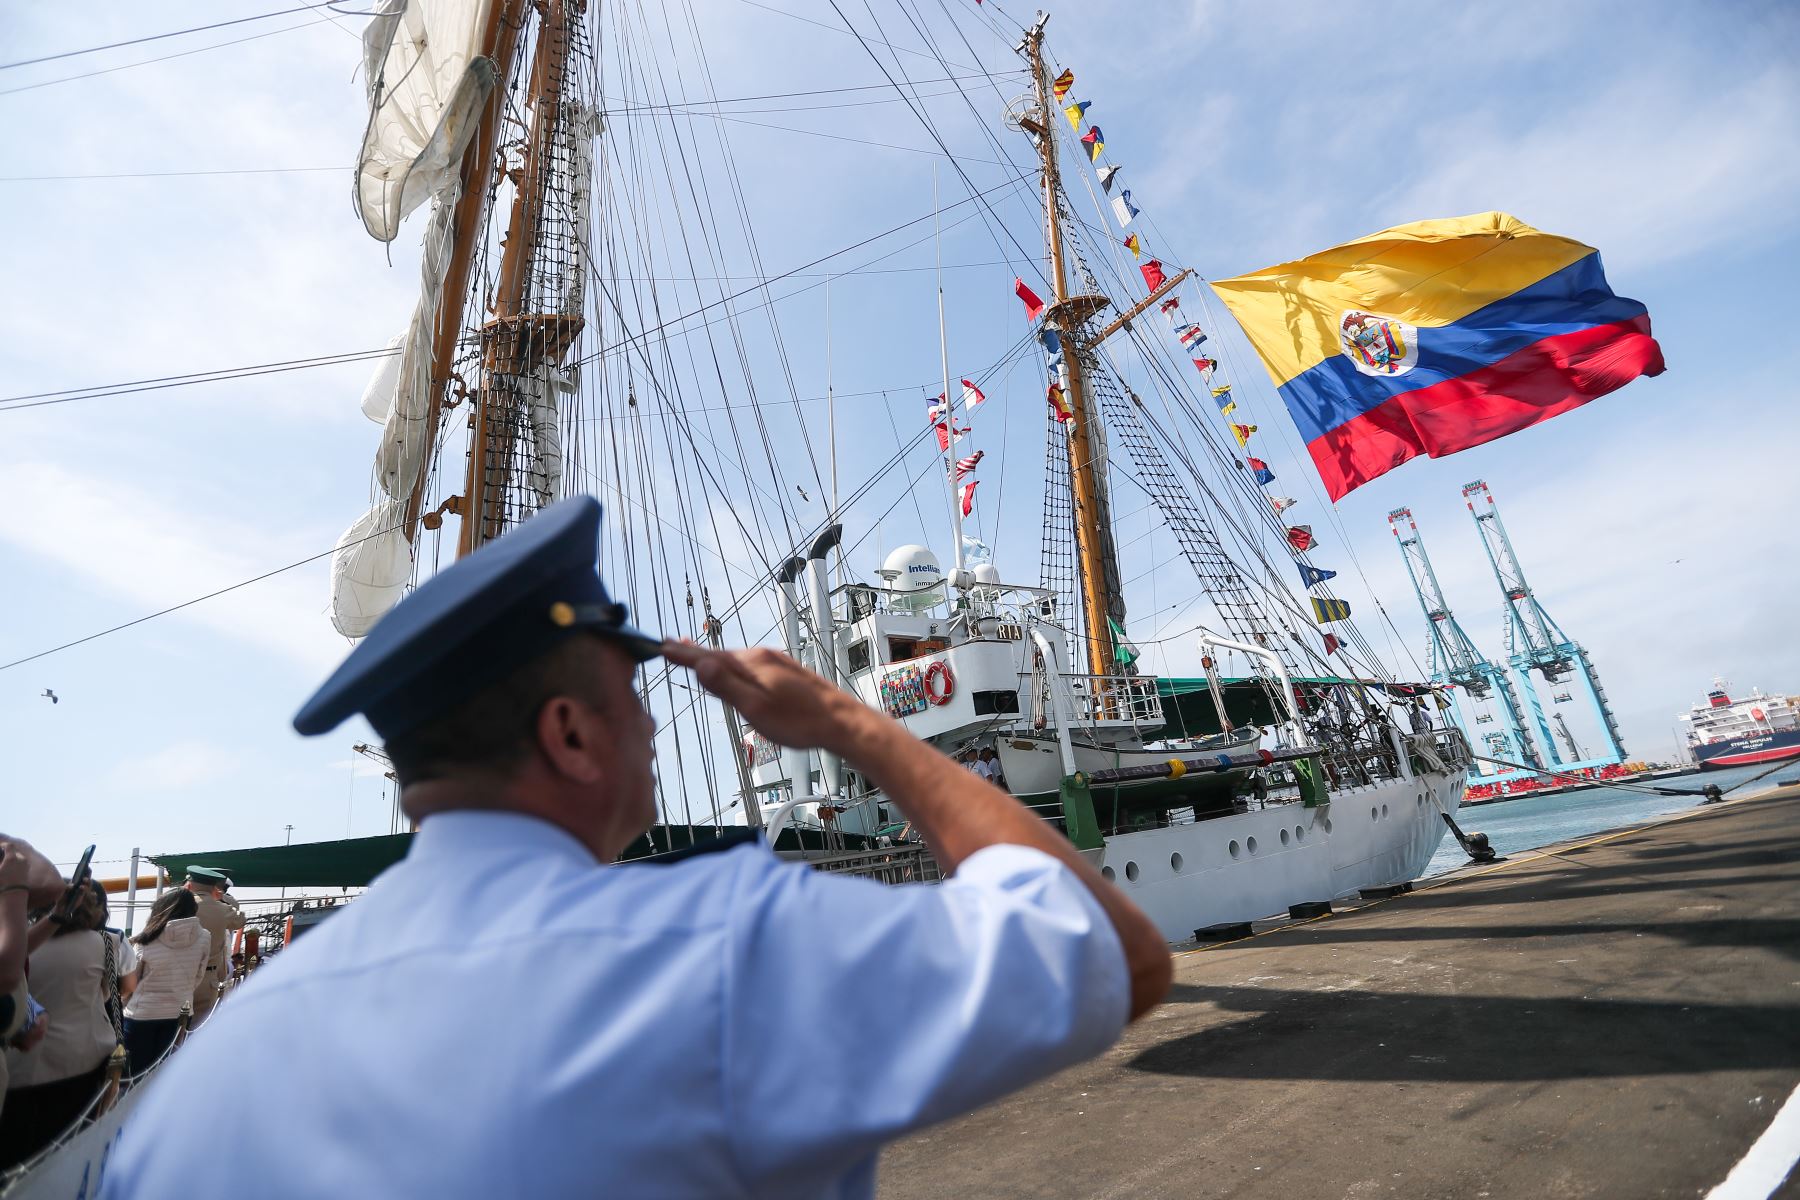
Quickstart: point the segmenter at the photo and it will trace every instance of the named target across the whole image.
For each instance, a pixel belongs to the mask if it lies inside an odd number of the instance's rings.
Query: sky
[[[1320,4],[1085,4],[1055,11],[1047,39],[1132,189],[1152,254],[1217,279],[1411,220],[1496,209],[1600,248],[1614,289],[1647,303],[1670,369],[1547,424],[1445,460],[1416,460],[1328,508],[1267,379],[1217,303],[1186,287],[1279,474],[1375,646],[1400,675],[1419,674],[1426,635],[1386,515],[1410,505],[1452,606],[1482,650],[1502,654],[1500,600],[1460,493],[1470,479],[1488,481],[1540,600],[1598,667],[1634,757],[1675,757],[1675,718],[1721,674],[1741,690],[1800,691],[1800,650],[1786,628],[1800,538],[1791,519],[1800,418],[1786,352],[1800,245],[1800,21],[1790,5],[1601,3],[1345,8]],[[805,268],[656,344],[666,371],[625,349],[595,364],[592,473],[580,475],[608,507],[621,590],[659,628],[685,627],[679,602],[636,580],[649,529],[705,526],[677,569],[717,593],[749,595],[732,640],[769,635],[761,568],[826,512],[826,378],[835,392],[841,491],[876,482],[844,509],[852,572],[869,579],[883,549],[924,540],[949,557],[946,505],[915,435],[940,372],[932,222],[936,188],[952,378],[996,364],[973,444],[988,452],[974,522],[1009,581],[1036,582],[1044,425],[1038,364],[1011,351],[1026,333],[1012,278],[1041,278],[1041,243],[1028,192],[1016,184],[1027,150],[999,115],[1023,85],[1002,5],[844,3],[873,56],[826,3],[696,0],[657,16],[599,3],[607,104],[599,272],[621,305],[595,322],[608,335],[643,327],[637,305],[684,313],[771,276]],[[352,751],[366,726],[307,741],[290,730],[291,713],[348,649],[324,618],[328,550],[368,503],[375,429],[358,411],[367,362],[22,408],[0,402],[0,663],[79,643],[0,672],[0,824],[70,861],[91,841],[102,863],[151,852],[385,833],[391,816],[378,768]],[[350,208],[350,165],[364,125],[356,18],[320,10],[0,71],[10,153],[0,187],[0,232],[13,285],[0,295],[0,353],[7,397],[380,348],[403,327],[415,293],[421,212],[389,248],[368,239]],[[1193,671],[1198,653],[1181,607],[1196,587],[1133,483],[1114,478],[1132,633],[1158,671]],[[0,18],[9,62],[234,19],[242,7],[199,3],[155,10],[104,0],[80,9],[12,6]],[[685,407],[700,438],[638,491],[604,461],[628,383],[650,413]],[[766,452],[727,441],[746,406],[765,422]],[[918,85],[915,114],[888,82],[945,78],[928,33],[961,81]],[[1078,218],[1107,231],[1085,173],[1070,187]],[[1111,235],[1089,251],[1106,279],[1130,268]],[[234,590],[97,638],[80,640],[227,587]],[[1159,385],[1126,354],[1120,370],[1143,393]],[[693,513],[654,508],[685,481]],[[814,260],[908,222],[907,229],[808,268]],[[709,468],[728,478],[715,495],[693,481]],[[686,97],[681,117],[643,107]],[[686,184],[671,153],[693,152]]]

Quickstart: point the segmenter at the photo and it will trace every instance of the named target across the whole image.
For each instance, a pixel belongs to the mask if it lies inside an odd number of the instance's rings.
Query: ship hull
[[[1412,881],[1423,871],[1448,831],[1442,815],[1456,812],[1466,780],[1466,771],[1454,769],[1333,792],[1331,804],[1310,809],[1298,803],[1275,804],[1249,812],[1108,837],[1098,857],[1102,870],[1149,915],[1167,939],[1181,942],[1209,925],[1248,921],[1285,912],[1291,905],[1350,897],[1360,889]]]
[[[1694,758],[1702,770],[1750,765],[1800,757],[1800,730],[1785,730],[1747,736],[1693,747]]]

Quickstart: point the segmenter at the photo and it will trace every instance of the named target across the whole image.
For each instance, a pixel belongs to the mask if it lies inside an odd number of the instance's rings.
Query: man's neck
[[[561,829],[582,844],[601,863],[611,862],[624,847],[611,845],[590,823],[571,821],[568,807],[539,789],[515,779],[471,778],[460,779],[435,779],[408,784],[402,791],[402,809],[415,824],[421,824],[438,814],[454,812],[505,812],[536,818]]]

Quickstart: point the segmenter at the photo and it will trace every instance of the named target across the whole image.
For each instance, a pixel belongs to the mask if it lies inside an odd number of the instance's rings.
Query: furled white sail
[[[345,637],[359,638],[366,635],[380,617],[399,600],[411,575],[412,561],[411,546],[401,529],[407,502],[403,500],[385,500],[379,502],[342,534],[333,553],[331,569],[332,590],[331,617],[334,627]]]
[[[406,340],[406,333],[401,333],[392,339],[386,348],[393,353],[377,360],[377,367],[365,389],[360,407],[365,416],[378,424],[384,424],[392,408],[394,393],[400,376],[401,356],[399,352]]]
[[[571,103],[565,108],[571,155],[569,210],[573,226],[573,257],[565,277],[563,294],[560,298],[562,315],[572,320],[580,320],[584,317],[585,285],[589,265],[588,256],[591,239],[592,190],[595,171],[594,141],[603,132],[603,119],[597,111],[588,106]]]
[[[432,413],[431,386],[433,346],[452,243],[452,220],[458,192],[454,185],[436,200],[423,240],[420,294],[397,358],[394,362],[393,381],[385,409],[383,434],[376,458],[376,477],[380,488],[392,499],[407,499],[417,483],[424,464],[427,423]],[[371,400],[366,394],[362,411],[372,416]]]
[[[459,193],[454,184],[436,199],[423,239],[420,294],[406,332],[394,341],[400,353],[384,358],[364,392],[361,408],[365,415],[384,424],[375,459],[375,474],[382,498],[342,536],[334,554],[331,581],[332,624],[347,637],[361,637],[400,597],[411,574],[412,545],[400,528],[407,503],[423,469],[430,413],[433,346],[450,254],[453,213]]]
[[[481,54],[492,0],[382,0],[364,34],[364,69],[370,113],[356,169],[355,204],[367,231],[380,241],[393,241],[403,218],[457,177],[461,159],[496,79],[495,65]]]

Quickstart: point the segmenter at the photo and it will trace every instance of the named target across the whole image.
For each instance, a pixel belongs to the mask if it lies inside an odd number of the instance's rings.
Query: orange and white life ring
[[[941,706],[948,703],[954,693],[955,687],[954,677],[947,663],[942,660],[934,660],[925,671],[923,683],[926,698],[933,706]],[[941,679],[941,690],[937,684]]]

